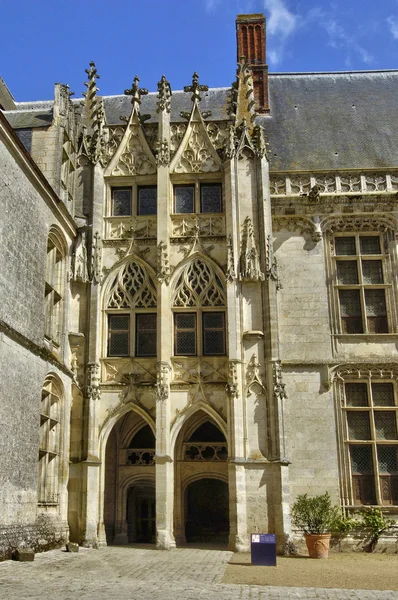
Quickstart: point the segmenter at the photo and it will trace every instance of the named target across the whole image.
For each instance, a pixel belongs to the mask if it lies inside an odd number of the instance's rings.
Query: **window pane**
[[[112,189],[112,215],[117,216],[122,216],[131,215],[131,188],[125,189],[119,188],[121,189]]]
[[[148,187],[138,187],[138,215],[153,215],[157,213],[157,186],[152,186]]]
[[[394,406],[394,392],[392,383],[372,383],[372,388],[373,404],[376,406]]]
[[[156,334],[156,325],[157,319],[156,314],[138,314],[136,317],[136,356],[156,356],[157,343]]]
[[[370,440],[370,433],[369,412],[348,412],[347,415],[349,438],[359,440]]]
[[[374,413],[376,434],[376,438],[378,439],[393,440],[397,439],[397,433],[396,416],[395,412],[378,411]]]
[[[383,274],[382,261],[376,260],[362,260],[362,268],[363,282],[369,284],[378,284],[383,283]]]
[[[109,349],[108,356],[127,356],[129,353],[129,337],[128,333],[111,332],[109,343]]]
[[[224,313],[203,313],[203,355],[225,355],[225,317]]]
[[[370,446],[350,446],[352,476],[354,503],[357,504],[376,504],[375,487],[372,455]]]
[[[360,236],[360,248],[361,254],[381,254],[380,247],[380,238],[377,236]]]
[[[367,385],[364,383],[345,383],[345,390],[346,402],[347,406],[367,406],[368,402]]]
[[[337,261],[337,266],[338,284],[358,284],[358,276],[357,261]]]
[[[377,448],[378,464],[380,473],[387,473],[394,474],[398,472],[398,446],[390,446],[378,445]]]
[[[175,186],[174,190],[175,196],[175,213],[194,213],[194,186]]]
[[[201,212],[203,213],[222,212],[222,190],[221,185],[217,184],[211,185],[201,185]]]
[[[175,314],[175,355],[196,355],[196,313],[186,314]]]
[[[129,315],[109,315],[109,337],[108,356],[129,356]]]
[[[385,293],[383,289],[367,289],[365,292],[365,299],[367,318],[368,331],[371,333],[388,333],[388,323],[386,315]]]
[[[341,317],[343,333],[350,333],[355,334],[363,332],[363,326],[362,321],[359,290],[339,290],[340,307],[341,311]]]
[[[340,256],[349,255],[356,255],[355,237],[335,237],[335,251],[336,255],[342,255]]]

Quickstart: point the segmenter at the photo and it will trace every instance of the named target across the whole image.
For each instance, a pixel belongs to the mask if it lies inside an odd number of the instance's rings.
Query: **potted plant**
[[[331,532],[340,529],[339,524],[342,519],[341,510],[336,506],[332,505],[330,496],[327,491],[326,494],[310,497],[306,494],[299,495],[296,501],[293,505],[291,513],[294,524],[304,532],[306,542],[310,558],[327,558],[328,556]]]

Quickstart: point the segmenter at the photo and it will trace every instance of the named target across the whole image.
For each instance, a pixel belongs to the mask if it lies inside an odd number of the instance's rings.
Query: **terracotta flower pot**
[[[331,534],[306,534],[305,537],[308,551],[310,558],[328,558],[329,549]]]

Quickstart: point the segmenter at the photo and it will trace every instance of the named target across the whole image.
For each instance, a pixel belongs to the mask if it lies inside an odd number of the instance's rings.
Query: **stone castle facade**
[[[2,211],[0,334],[1,352],[0,450],[2,458],[0,497],[0,551],[4,557],[23,544],[42,550],[70,539],[84,545],[152,541],[165,550],[188,541],[227,540],[231,549],[248,550],[251,532],[276,532],[279,547],[293,534],[289,510],[298,493],[328,493],[347,511],[374,504],[393,515],[398,513],[398,361],[397,280],[398,184],[396,99],[398,73],[268,74],[265,53],[265,21],[263,15],[242,15],[237,18],[238,68],[232,88],[208,89],[195,74],[183,91],[173,91],[163,75],[156,92],[148,93],[136,77],[123,96],[100,97],[96,66],[89,64],[84,99],[72,99],[67,85],[56,84],[53,102],[17,102],[0,86],[0,162],[0,192]]]

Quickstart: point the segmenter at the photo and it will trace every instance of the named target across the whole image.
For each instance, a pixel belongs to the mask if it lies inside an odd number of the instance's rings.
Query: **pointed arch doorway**
[[[104,520],[107,543],[112,544],[145,543],[154,543],[156,532],[155,477],[154,457],[155,453],[155,438],[152,427],[136,412],[130,411],[117,421],[109,436],[106,447],[105,468]]]

